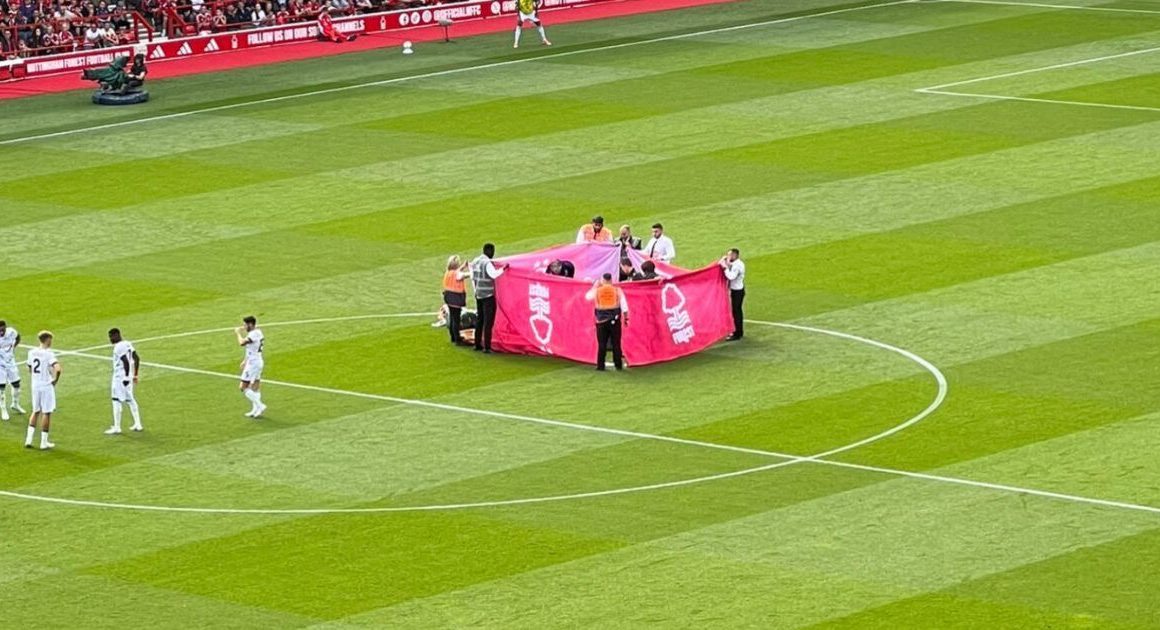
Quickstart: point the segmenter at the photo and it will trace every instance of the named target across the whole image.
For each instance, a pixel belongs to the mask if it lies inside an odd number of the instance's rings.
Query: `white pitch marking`
[[[711,481],[737,477],[795,464],[798,460],[789,460],[761,466],[708,476],[648,485],[582,493],[468,503],[386,507],[341,508],[262,509],[177,507],[150,505],[113,503],[40,496],[0,490],[0,495],[24,499],[77,506],[111,508],[147,511],[199,513],[284,515],[303,514],[418,512],[423,511],[444,511],[491,507],[513,506],[609,496],[684,486]]]
[[[977,481],[955,477],[908,471],[836,461],[810,459],[815,463],[906,477],[911,478],[1014,493],[1109,507],[1160,514],[1160,507],[1083,496],[1028,488],[1004,484]]]
[[[925,89],[920,92],[928,94],[986,99],[1051,104],[1117,109],[1135,111],[1160,112],[1160,107],[1136,106],[1128,105],[1040,98],[972,93]]]
[[[1063,5],[1042,3],[993,0],[936,0],[940,2],[1009,6],[1075,10],[1081,10],[1126,13],[1149,14],[1160,15],[1160,11],[1156,10],[1119,8],[1096,6]]]
[[[434,314],[426,312],[410,313],[379,314],[317,318],[279,322],[262,323],[262,327],[269,327],[288,326],[374,319],[407,318],[424,316]],[[133,341],[134,344],[218,333],[235,331],[235,327],[223,327],[219,328],[208,329],[140,338]],[[108,344],[101,344],[70,351],[76,353],[84,353],[112,347]]]
[[[1160,47],[1143,49],[1062,63],[981,77],[915,89],[916,92],[934,93],[945,88],[953,87],[992,80],[1012,77],[1058,69],[1083,65],[1104,61],[1151,53],[1160,51]]]
[[[573,494],[482,502],[417,506],[354,508],[264,509],[179,507],[101,502],[42,496],[0,490],[0,496],[78,506],[169,512],[239,514],[284,514],[371,513],[451,510],[521,505],[600,497],[691,485],[709,481],[736,477],[802,463],[810,463],[992,490],[1106,507],[1160,514],[1160,507],[1083,496],[932,474],[822,459],[826,456],[849,450],[889,436],[921,420],[938,408],[934,403],[914,418],[870,438],[816,455],[805,457],[658,435],[633,432],[438,404],[290,383],[277,383],[286,386],[338,394],[443,408],[450,410],[572,428],[776,457],[783,460],[772,464],[708,476],[641,486]],[[917,355],[891,345],[846,333],[805,326],[748,319],[748,323],[821,333],[862,342],[896,352],[914,360],[934,375],[939,384],[938,405],[944,400],[948,389],[945,378],[937,368]],[[161,364],[151,364],[158,368],[234,379],[234,375]],[[107,359],[98,355],[78,354],[85,358]],[[355,316],[366,319],[391,315]],[[168,337],[189,336],[191,333],[178,333]],[[220,332],[221,328],[200,333]]]
[[[29,136],[0,140],[0,146],[134,125],[152,121],[167,120],[257,105],[378,86],[390,85],[419,79],[432,78],[551,59],[638,46],[760,27],[877,8],[914,3],[919,0],[896,0],[877,4],[845,8],[803,15],[662,37],[549,54],[405,76],[382,80],[292,94],[180,112]]]
[[[935,411],[945,399],[948,387],[945,377],[934,365],[911,352],[888,344],[846,333],[813,327],[756,320],[746,320],[754,324],[818,333],[864,343],[896,353],[915,362],[933,375],[938,385],[938,393],[934,402],[918,414],[905,422],[861,441],[808,457],[659,435],[524,416],[395,397],[271,380],[264,383],[312,391],[392,402],[600,433],[778,458],[785,461],[730,472],[650,485],[574,494],[494,501],[428,506],[402,506],[398,507],[273,509],[172,507],[113,503],[41,496],[0,490],[0,496],[81,506],[180,512],[246,514],[297,514],[393,512],[462,509],[547,502],[615,495],[689,485],[750,474],[805,462],[830,463],[814,458],[846,451],[889,436],[920,421]],[[143,361],[149,367],[236,380],[237,375]],[[223,328],[174,334],[149,338],[155,340],[221,332],[231,328]],[[363,319],[428,315],[420,313],[352,316],[348,319]],[[86,352],[61,350],[59,354],[104,360],[108,358]],[[325,318],[329,321],[341,321],[345,318]],[[319,320],[299,320],[299,324]]]
[[[938,409],[945,401],[949,388],[945,375],[934,365],[922,357],[910,351],[875,340],[846,333],[813,327],[799,325],[748,320],[752,323],[823,334],[855,341],[890,351],[901,355],[922,367],[934,377],[938,385],[938,390],[935,398],[922,412],[905,422],[883,432],[856,442],[813,455],[810,459],[824,458],[858,448],[903,430],[921,421]]]

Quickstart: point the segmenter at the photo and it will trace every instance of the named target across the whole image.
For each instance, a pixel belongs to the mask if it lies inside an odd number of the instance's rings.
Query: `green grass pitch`
[[[800,628],[1160,628],[1160,165],[1160,52],[1126,53],[1160,47],[1160,3],[1066,0],[1084,9],[1000,2],[904,2],[866,8],[824,0],[748,0],[720,6],[548,27],[556,47],[510,50],[510,32],[418,48],[409,58],[392,49],[152,83],[153,103],[132,110],[95,108],[79,93],[0,102],[0,315],[31,340],[38,329],[52,328],[65,354],[52,453],[21,449],[23,416],[0,429],[0,626],[7,628],[585,627]],[[950,390],[933,415],[874,440],[924,410],[940,393],[930,371],[888,348],[807,330],[752,324],[745,339],[678,362],[615,375],[556,360],[465,353],[430,327],[444,260],[495,240],[501,255],[562,242],[595,213],[642,231],[664,221],[685,266],[701,266],[735,245],[749,263],[748,317],[848,333],[914,352],[945,374]],[[119,325],[147,362],[138,391],[147,431],[113,438],[101,434],[110,421],[106,329]],[[250,422],[233,378],[241,354],[227,329],[251,312],[267,325],[267,419]],[[780,457],[818,454],[863,441],[820,462]],[[158,511],[82,504],[154,505]]]

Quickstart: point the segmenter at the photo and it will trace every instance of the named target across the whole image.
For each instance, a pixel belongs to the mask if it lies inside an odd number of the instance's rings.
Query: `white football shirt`
[[[11,362],[14,357],[14,352],[16,345],[16,340],[19,334],[15,328],[7,327],[4,335],[0,337],[0,362]]]
[[[114,345],[113,350],[113,379],[116,381],[122,381],[131,380],[132,376],[132,356],[134,352],[134,348],[130,341],[123,340]]]
[[[51,350],[38,347],[30,351],[27,360],[27,364],[31,371],[32,375],[33,388],[51,386],[54,376],[52,367],[58,363],[54,353]]]
[[[245,347],[245,358],[247,362],[254,363],[260,363],[264,361],[263,353],[264,337],[262,332],[258,327],[249,332],[245,337],[251,341]]]

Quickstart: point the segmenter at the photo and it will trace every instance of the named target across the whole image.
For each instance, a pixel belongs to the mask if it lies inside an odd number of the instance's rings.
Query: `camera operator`
[[[145,59],[145,55],[139,53],[134,56],[132,64],[127,74],[127,78],[126,89],[135,89],[140,88],[144,84],[147,73]]]

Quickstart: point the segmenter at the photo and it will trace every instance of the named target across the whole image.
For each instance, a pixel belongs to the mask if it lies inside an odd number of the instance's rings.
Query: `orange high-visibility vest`
[[[456,293],[466,293],[465,280],[457,277],[457,270],[448,270],[445,274],[443,280],[443,290]]]
[[[619,310],[620,308],[619,289],[610,284],[602,285],[596,288],[595,303],[595,308],[600,311]]]
[[[594,227],[591,223],[583,226],[582,230],[584,239],[587,242],[612,242],[613,238],[611,232],[604,226],[599,233],[596,232]]]

